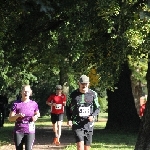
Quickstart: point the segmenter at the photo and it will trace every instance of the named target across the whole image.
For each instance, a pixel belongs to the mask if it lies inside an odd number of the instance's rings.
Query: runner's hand
[[[25,114],[21,113],[17,114],[19,119],[19,116],[21,118],[25,117]]]
[[[35,114],[32,118],[33,119],[31,120],[35,122],[38,118],[37,114],[36,116]]]
[[[57,104],[55,103],[49,103],[51,102],[47,103],[49,106],[55,106]]]
[[[88,119],[90,122],[94,121],[94,117],[93,116],[89,116]]]
[[[67,124],[68,125],[71,127],[72,125],[72,121],[68,121]]]

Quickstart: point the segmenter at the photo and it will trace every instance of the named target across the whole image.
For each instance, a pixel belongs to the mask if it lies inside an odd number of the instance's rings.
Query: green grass
[[[11,136],[12,138],[13,134],[13,131],[12,133],[14,124],[12,123],[7,122],[6,124],[5,122],[5,127],[0,128],[0,147],[2,145],[6,145],[10,143],[12,140]]]
[[[106,122],[95,122],[94,128],[93,141],[91,146],[91,150],[110,150],[108,149],[115,150],[133,150],[136,142],[137,134],[137,133],[124,132],[118,131],[114,131],[104,130],[105,126],[106,126]],[[75,144],[71,144],[73,145],[69,145],[64,149],[67,150],[75,150],[77,149]],[[101,114],[100,117],[102,119],[107,118],[107,114]]]
[[[93,140],[91,148],[91,150],[110,150],[108,149],[115,150],[133,150],[135,145],[137,135],[132,133],[117,132],[102,130],[95,129],[94,132],[93,136]],[[73,145],[69,145],[64,149],[67,150],[76,150],[76,146],[74,143]]]
[[[118,132],[118,133],[110,131],[111,132],[107,131],[104,131],[100,133],[98,131],[94,133],[93,140],[92,150],[96,150],[97,148],[101,150],[111,149],[112,150],[133,150],[134,148],[136,138],[136,134],[134,134],[134,135],[130,133]]]
[[[134,148],[137,136],[137,134],[135,133],[130,133],[118,131],[119,132],[104,130],[104,128],[106,123],[104,122],[100,122],[98,123],[96,122],[93,136],[93,140],[91,148],[91,150],[109,150],[107,149],[116,150],[133,150]],[[74,143],[73,145],[69,145],[64,149],[67,150],[76,150],[76,146]]]
[[[116,150],[133,150],[134,148],[137,136],[137,133],[132,133],[120,131],[114,131],[104,130],[106,123],[107,122],[95,122],[93,138],[92,147],[91,145],[91,150],[109,150],[107,149]],[[5,120],[5,123],[3,128],[0,128],[0,146],[3,145],[7,145],[12,142],[12,133],[14,125],[14,123],[11,123],[7,120]],[[36,127],[41,127],[50,126],[51,124],[49,116],[44,116],[46,117],[40,117],[36,123]],[[69,145],[63,150],[76,150],[76,145],[74,144],[70,145]],[[107,118],[106,114],[102,114],[100,118]],[[66,125],[66,122],[64,122],[64,125]]]

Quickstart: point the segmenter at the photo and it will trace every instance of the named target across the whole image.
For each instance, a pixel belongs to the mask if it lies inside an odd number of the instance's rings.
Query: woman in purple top
[[[23,150],[23,145],[25,142],[25,150],[32,150],[32,148],[35,138],[35,125],[34,123],[40,116],[38,105],[37,103],[29,98],[32,93],[32,91],[30,87],[30,85],[24,85],[21,92],[22,98],[15,101],[14,102],[11,108],[11,110],[9,116],[9,121],[15,121],[14,134],[14,140],[16,148],[16,150]]]

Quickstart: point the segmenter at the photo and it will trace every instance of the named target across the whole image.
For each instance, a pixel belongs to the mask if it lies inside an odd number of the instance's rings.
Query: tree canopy
[[[43,83],[47,80],[52,80],[55,82],[60,82],[60,70],[65,71],[61,74],[66,74],[65,80],[69,79],[69,84],[74,88],[78,76],[83,73],[88,74],[94,66],[100,78],[100,83],[103,88],[112,88],[117,81],[121,70],[121,65],[125,62],[129,60],[129,56],[134,57],[142,55],[147,55],[149,48],[149,29],[150,31],[149,21],[145,16],[141,19],[141,12],[147,12],[148,8],[146,4],[143,0],[123,1],[114,0],[114,1],[105,0],[83,1],[64,1],[30,0],[14,1],[9,1],[1,2],[0,10],[1,12],[1,28],[0,41],[1,73],[0,77],[1,81],[1,89],[6,88],[13,89],[26,82],[35,83]]]

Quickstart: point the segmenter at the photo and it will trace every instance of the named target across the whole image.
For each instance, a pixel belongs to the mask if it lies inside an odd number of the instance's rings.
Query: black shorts
[[[79,142],[84,141],[84,145],[90,146],[92,142],[92,138],[93,132],[92,131],[88,131],[83,129],[77,129],[72,131],[74,131],[74,132],[76,143]]]
[[[51,113],[51,120],[52,124],[54,124],[58,121],[63,121],[63,114],[57,114]]]

